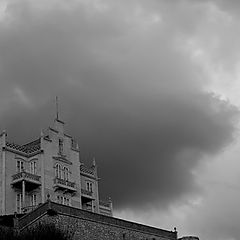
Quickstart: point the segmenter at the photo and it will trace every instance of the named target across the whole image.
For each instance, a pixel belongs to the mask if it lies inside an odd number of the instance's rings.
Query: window
[[[91,182],[86,182],[86,190],[90,192],[93,192],[93,183]]]
[[[36,174],[36,161],[32,161],[30,164],[30,173],[35,174]]]
[[[16,197],[16,211],[19,213],[21,213],[22,205],[23,201],[22,194],[20,193],[18,193]]]
[[[17,160],[17,172],[23,172],[24,170],[24,165],[23,161],[19,160]]]
[[[32,206],[36,206],[37,204],[37,198],[36,194],[32,194],[30,197],[30,205]]]
[[[77,144],[76,140],[72,139],[71,140],[71,147],[75,149],[77,148]]]
[[[69,179],[69,169],[66,167],[64,167],[63,170],[63,179],[68,181]]]
[[[59,139],[59,154],[63,154],[63,139]]]
[[[56,164],[55,167],[55,174],[56,178],[61,178],[61,165],[60,164]]]
[[[57,198],[57,202],[61,204],[70,206],[70,198],[66,197],[63,197],[58,195]]]
[[[63,197],[63,204],[65,205],[69,205],[67,206],[71,205],[69,203],[69,198]]]
[[[65,181],[66,170],[64,166],[63,168],[63,171],[62,172],[63,176],[62,176]]]
[[[60,178],[65,180],[68,181],[70,176],[70,172],[68,167],[63,167],[58,163],[56,163],[55,168],[55,176],[56,178]]]

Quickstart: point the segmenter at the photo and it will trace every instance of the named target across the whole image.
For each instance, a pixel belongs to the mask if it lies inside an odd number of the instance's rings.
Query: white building
[[[5,131],[0,134],[0,197],[1,215],[12,214],[15,212],[22,213],[30,211],[40,204],[45,202],[49,195],[51,200],[59,203],[102,214],[112,216],[112,204],[110,200],[107,202],[102,202],[99,200],[97,166],[94,160],[91,167],[86,167],[79,159],[79,147],[75,140],[64,131],[64,122],[56,118],[53,126],[42,132],[39,138],[29,143],[23,145],[7,142],[7,135]]]

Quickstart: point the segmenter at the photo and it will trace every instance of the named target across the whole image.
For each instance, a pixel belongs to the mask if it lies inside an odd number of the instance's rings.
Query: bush
[[[2,227],[0,227],[0,239],[3,240],[14,240],[16,239],[16,235],[12,228]]]
[[[18,233],[11,229],[1,228],[0,229],[0,235],[1,240],[70,240],[73,238],[74,232],[71,228],[65,229],[61,229],[53,224],[39,224],[37,225],[24,230],[23,232]]]

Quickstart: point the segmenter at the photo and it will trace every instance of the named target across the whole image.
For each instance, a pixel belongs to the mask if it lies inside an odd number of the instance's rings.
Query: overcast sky
[[[7,129],[9,139],[19,143],[24,143],[38,137],[41,129],[51,125],[55,116],[54,99],[57,94],[60,100],[60,118],[66,122],[66,130],[78,140],[81,152],[81,161],[88,163],[95,157],[99,168],[101,197],[112,196],[115,212],[115,216],[171,230],[176,226],[180,236],[190,234],[199,236],[201,240],[239,240],[240,164],[239,160],[240,150],[239,121],[240,94],[240,1],[236,0],[55,0],[0,0],[0,130]]]

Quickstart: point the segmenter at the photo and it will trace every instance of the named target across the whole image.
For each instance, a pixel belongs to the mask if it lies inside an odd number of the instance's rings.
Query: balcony
[[[93,199],[93,192],[89,191],[85,189],[81,189],[81,195],[84,197]]]
[[[64,179],[56,178],[54,179],[54,183],[53,188],[54,186],[55,190],[60,190],[71,193],[75,193],[77,190],[74,182],[69,181]]]
[[[28,191],[38,187],[41,185],[41,180],[40,182],[41,177],[37,175],[31,173],[25,172],[24,171],[13,175],[12,177],[12,181],[11,185],[16,188],[22,188],[22,182],[25,181],[26,190]]]

